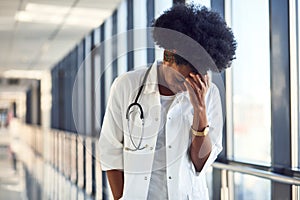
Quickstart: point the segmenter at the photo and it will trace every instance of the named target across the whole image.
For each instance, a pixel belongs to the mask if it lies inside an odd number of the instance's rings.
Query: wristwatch
[[[201,131],[197,131],[192,128],[191,126],[191,128],[193,135],[198,136],[206,136],[208,134],[209,130],[209,125],[208,125]]]

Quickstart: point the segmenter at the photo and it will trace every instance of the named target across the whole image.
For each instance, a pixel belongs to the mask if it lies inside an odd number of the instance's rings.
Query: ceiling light
[[[101,24],[105,18],[111,14],[110,10],[101,9],[83,8],[73,8],[65,6],[56,6],[52,5],[40,4],[29,3],[25,6],[25,10],[17,12],[15,16],[15,20],[23,22],[41,23],[58,24],[64,23],[67,25],[94,27],[95,27]]]
[[[40,79],[44,76],[46,72],[41,70],[7,70],[2,73],[4,78],[19,78],[36,79]]]
[[[39,13],[50,14],[63,15],[67,14],[70,8],[71,7],[65,6],[59,6],[43,4],[28,3],[25,8],[26,11],[28,12]]]
[[[25,22],[31,22],[33,21],[33,17],[32,14],[29,13],[25,11],[20,11],[18,12],[17,12],[15,16],[15,20]]]

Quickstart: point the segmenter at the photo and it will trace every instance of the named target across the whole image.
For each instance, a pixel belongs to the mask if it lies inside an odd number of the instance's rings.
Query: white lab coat
[[[118,77],[112,85],[99,141],[100,161],[103,170],[119,169],[124,171],[124,184],[123,199],[128,200],[143,200],[147,198],[148,189],[150,180],[155,148],[160,121],[160,96],[157,84],[157,62],[155,62],[152,67],[148,76],[145,87],[139,98],[139,103],[142,105],[145,117],[144,134],[142,141],[141,147],[147,146],[144,150],[132,151],[126,150],[126,147],[134,148],[130,140],[126,117],[126,112],[129,105],[133,103],[143,79],[146,69],[142,69],[126,73]],[[189,156],[188,149],[191,142],[191,134],[190,130],[193,118],[193,109],[189,99],[189,94],[185,92],[177,94],[167,114],[166,125],[166,155],[167,167],[166,171],[168,180],[167,179],[168,196],[170,200],[206,200],[209,198],[205,175],[208,168],[214,161],[222,149],[222,133],[223,121],[220,97],[217,87],[213,84],[211,84],[206,95],[206,102],[208,122],[210,127],[209,135],[212,145],[212,151],[201,172],[196,172]],[[131,116],[134,120],[130,120],[130,130],[133,126],[132,137],[135,143],[138,144],[141,137],[142,132],[140,120],[138,112],[133,112]]]

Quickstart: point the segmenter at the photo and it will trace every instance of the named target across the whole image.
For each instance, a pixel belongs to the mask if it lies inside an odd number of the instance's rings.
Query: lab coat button
[[[146,177],[145,175],[144,180],[147,180],[147,176]]]
[[[150,150],[153,150],[153,147],[150,147]]]
[[[158,121],[158,118],[155,118],[155,121]]]
[[[169,144],[168,148],[172,148],[171,144],[170,146]]]
[[[169,175],[169,179],[172,179],[171,175],[170,177]]]

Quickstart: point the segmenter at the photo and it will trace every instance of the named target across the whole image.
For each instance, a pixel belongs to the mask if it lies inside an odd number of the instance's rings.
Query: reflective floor
[[[13,160],[14,156],[11,149],[13,139],[11,135],[11,129],[9,128],[1,127],[0,130],[0,199],[7,200],[24,200],[26,199],[24,194],[24,174],[21,163],[16,162],[14,164]]]
[[[75,144],[73,140],[73,135],[62,131],[44,129],[38,126],[31,126],[22,122],[18,119],[13,119],[8,127],[0,127],[0,200],[83,200],[102,199],[101,169],[99,164],[94,168],[94,172],[97,176],[97,188],[95,188],[96,192],[92,193],[91,186],[93,181],[91,168],[92,164],[88,160],[88,155],[90,155],[89,160],[92,160],[92,157],[84,147],[80,138]],[[85,150],[86,160],[83,160],[83,153]],[[75,148],[70,148],[71,142]],[[84,173],[84,165],[86,169],[86,173]]]

